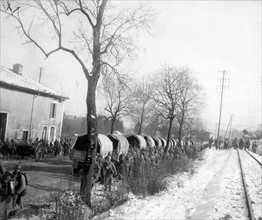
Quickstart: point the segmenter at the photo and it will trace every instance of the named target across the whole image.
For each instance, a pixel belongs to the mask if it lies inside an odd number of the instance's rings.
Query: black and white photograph
[[[0,181],[0,220],[162,220],[262,220],[262,23],[262,0],[16,0],[0,0],[0,7]]]

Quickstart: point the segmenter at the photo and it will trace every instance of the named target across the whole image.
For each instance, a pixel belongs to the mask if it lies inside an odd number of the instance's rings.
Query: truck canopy
[[[107,156],[110,151],[112,154],[113,149],[113,145],[111,140],[105,135],[101,134],[98,134],[98,145],[97,152],[101,154],[103,157]]]
[[[109,138],[113,143],[113,149],[116,153],[117,155],[122,154],[127,154],[128,152],[129,147],[129,143],[127,139],[123,135],[117,134],[110,134],[106,136],[110,137]]]
[[[156,145],[154,140],[149,136],[144,136],[144,137],[146,141],[148,149],[149,148],[154,148]]]
[[[158,138],[160,139],[162,143],[162,147],[166,147],[167,142],[164,138],[160,137]]]
[[[74,143],[71,147],[70,159],[72,160],[74,159],[83,160],[85,159],[86,151],[86,146],[88,142],[87,134],[83,135],[81,135],[77,137]],[[99,153],[104,157],[108,155],[108,153],[113,151],[113,145],[111,141],[107,136],[102,134],[98,134],[98,140],[97,153]]]
[[[145,140],[142,136],[134,134],[133,135],[129,135],[126,137],[130,145],[130,146],[135,147],[142,149],[142,148],[146,148],[147,145]]]
[[[155,146],[158,147],[162,147],[162,142],[159,138],[155,137],[153,137],[153,139],[155,142]]]

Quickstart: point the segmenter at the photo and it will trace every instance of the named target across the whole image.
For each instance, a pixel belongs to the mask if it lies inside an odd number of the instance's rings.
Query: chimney
[[[20,64],[14,64],[13,67],[13,72],[17,73],[18,75],[22,75],[23,66]]]

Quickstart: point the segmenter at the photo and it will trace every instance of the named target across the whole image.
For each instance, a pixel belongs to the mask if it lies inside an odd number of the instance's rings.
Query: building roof
[[[9,89],[16,90],[32,94],[36,94],[42,96],[54,98],[58,99],[62,101],[69,98],[59,94],[53,90],[42,84],[26,76],[22,75],[20,75],[2,66],[0,68],[0,87],[8,88]]]

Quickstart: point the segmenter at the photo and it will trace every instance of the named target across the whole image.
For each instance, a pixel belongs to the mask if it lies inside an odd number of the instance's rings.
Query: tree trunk
[[[169,126],[167,138],[167,143],[165,149],[165,155],[166,155],[169,148],[171,133],[172,127],[174,118],[172,116],[169,121]]]
[[[139,123],[139,129],[137,134],[140,135],[142,130],[142,125],[143,124]]]
[[[183,123],[179,123],[179,146],[181,146],[182,136],[182,131]]]
[[[143,105],[141,117],[139,128],[138,133],[138,135],[140,135],[142,131],[142,129],[144,118],[145,107],[145,103],[143,103]]]
[[[154,137],[157,131],[158,126],[159,122],[158,121],[158,117],[154,127],[154,131],[152,136]]]
[[[112,117],[111,126],[110,130],[110,134],[113,134],[114,130],[114,126],[116,119],[116,117]]]
[[[96,158],[97,144],[97,139],[98,135],[97,126],[96,105],[96,85],[97,85],[96,81],[94,77],[90,77],[88,81],[88,87],[86,103],[87,105],[87,135],[86,156],[84,164],[83,173],[83,175],[81,181],[80,193],[83,200],[90,208],[91,206],[91,194],[93,179],[93,169]]]
[[[179,123],[179,148],[181,145],[182,138],[182,134],[184,119],[184,114],[182,114],[182,117],[180,122]]]
[[[138,136],[139,135],[140,135],[142,131],[143,121],[143,120],[142,118],[139,124]]]
[[[98,127],[97,123],[96,106],[96,91],[97,83],[99,79],[102,65],[101,62],[101,52],[100,35],[103,18],[104,11],[108,0],[103,0],[99,8],[96,21],[96,25],[92,26],[93,28],[93,39],[92,70],[90,74],[84,70],[87,68],[82,68],[88,80],[88,88],[86,101],[87,109],[87,137],[86,154],[83,171],[83,175],[81,181],[80,193],[83,201],[87,205],[91,208],[91,193],[93,182],[93,172],[94,166],[96,159],[97,147]]]

